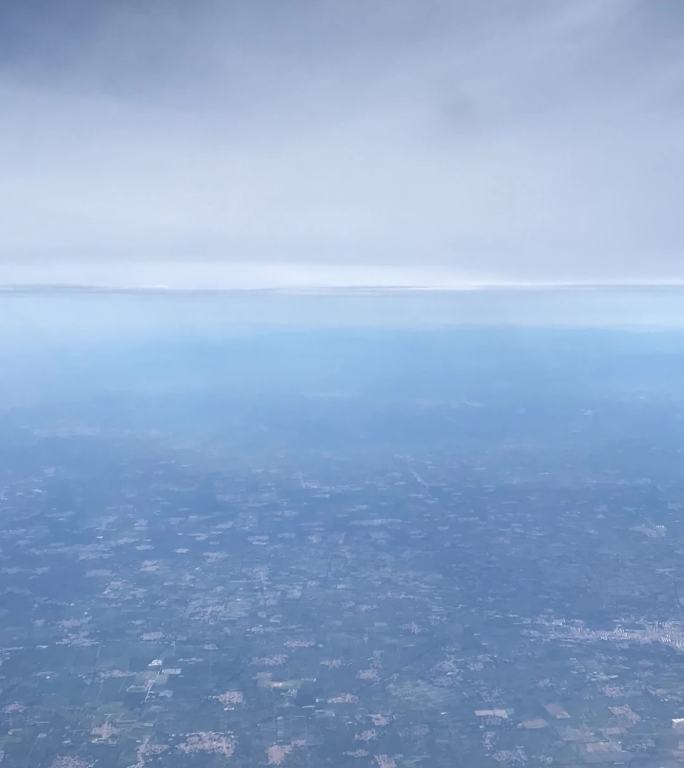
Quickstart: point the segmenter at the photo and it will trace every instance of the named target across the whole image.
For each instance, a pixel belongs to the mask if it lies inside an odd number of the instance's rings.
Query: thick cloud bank
[[[21,0],[0,6],[0,224],[0,283],[69,283],[190,286],[357,284],[450,285],[499,282],[624,282],[684,280],[680,202],[684,197],[684,58],[681,54],[684,5],[630,0],[375,0],[170,1]]]

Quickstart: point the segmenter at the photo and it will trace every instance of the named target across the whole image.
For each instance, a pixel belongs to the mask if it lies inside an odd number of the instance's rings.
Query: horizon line
[[[242,286],[224,286],[220,287],[153,285],[123,285],[60,283],[0,283],[0,295],[43,293],[145,294],[333,294],[396,293],[454,293],[500,291],[562,291],[640,289],[684,289],[684,280],[671,281],[622,281],[512,282],[478,282],[444,285],[402,284],[328,285]]]

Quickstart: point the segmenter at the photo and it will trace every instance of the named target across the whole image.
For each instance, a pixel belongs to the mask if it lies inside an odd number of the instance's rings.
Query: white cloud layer
[[[27,1],[0,9],[0,99],[4,109],[0,129],[0,282],[205,286],[350,284],[458,285],[485,282],[619,282],[684,280],[680,203],[684,184],[684,59],[681,54],[684,6],[629,0],[505,0],[490,2],[420,0],[106,3]]]

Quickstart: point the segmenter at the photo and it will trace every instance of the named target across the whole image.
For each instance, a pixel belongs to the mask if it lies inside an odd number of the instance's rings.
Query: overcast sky
[[[648,0],[197,0],[5,0],[0,6],[0,284],[22,282],[173,286],[363,284],[457,285],[483,282],[684,281],[684,3]]]

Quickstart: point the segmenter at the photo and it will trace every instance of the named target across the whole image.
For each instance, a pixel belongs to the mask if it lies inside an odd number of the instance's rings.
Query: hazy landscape
[[[323,318],[317,296],[280,296],[262,322],[240,323],[239,316],[259,317],[264,296],[107,295],[94,305],[93,295],[26,293],[2,297],[4,322],[31,326],[19,356],[9,334],[0,342],[6,362],[0,417],[0,608],[0,754],[7,766],[52,768],[256,765],[330,766],[678,765],[684,754],[684,487],[680,474],[684,436],[684,347],[677,323],[625,327],[612,294],[548,296],[445,295],[427,300],[436,315],[417,319],[426,296],[337,294]],[[499,306],[526,304],[532,323],[482,325],[476,307]],[[564,308],[591,302],[605,313],[603,327],[579,327]]]
[[[684,765],[684,143],[684,1],[631,0],[1,0],[0,13],[0,768],[673,768]]]

